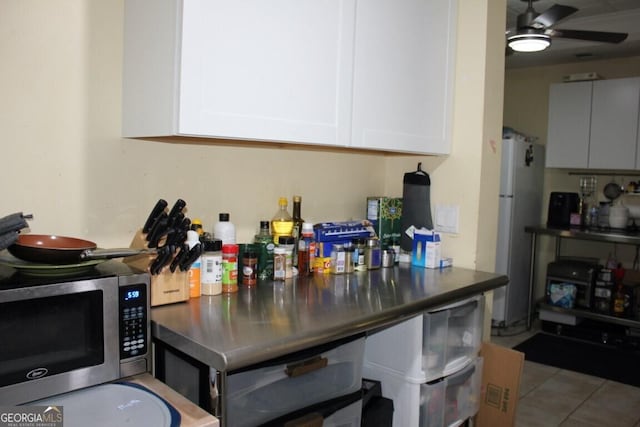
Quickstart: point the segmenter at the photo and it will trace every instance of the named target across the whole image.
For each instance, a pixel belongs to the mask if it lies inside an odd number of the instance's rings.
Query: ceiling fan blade
[[[556,29],[544,31],[546,34],[552,37],[563,38],[568,38],[581,40],[611,43],[619,43],[623,41],[628,37],[627,33],[604,32],[596,31],[576,30]]]
[[[546,28],[551,26],[557,22],[578,11],[579,10],[573,7],[555,4],[543,12],[534,19],[533,22],[541,25]]]

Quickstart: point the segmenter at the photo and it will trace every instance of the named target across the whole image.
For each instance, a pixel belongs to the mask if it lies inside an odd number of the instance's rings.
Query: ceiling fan
[[[525,12],[517,16],[517,27],[515,32],[507,31],[507,53],[520,52],[534,52],[546,49],[551,43],[551,38],[565,38],[608,43],[619,43],[625,40],[629,34],[623,33],[594,31],[559,29],[550,28],[556,23],[579,10],[573,7],[556,4],[541,13],[537,13],[532,6],[533,0],[528,0],[528,6]]]

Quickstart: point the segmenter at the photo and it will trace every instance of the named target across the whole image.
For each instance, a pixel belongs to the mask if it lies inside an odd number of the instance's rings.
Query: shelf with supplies
[[[627,317],[619,317],[609,314],[592,311],[586,308],[568,308],[555,306],[544,302],[535,303],[534,298],[537,246],[538,236],[543,235],[555,237],[555,260],[559,259],[562,239],[571,239],[595,241],[610,243],[640,246],[640,232],[631,232],[623,230],[569,228],[565,229],[548,227],[544,225],[525,227],[525,231],[531,235],[531,250],[530,267],[527,329],[530,329],[536,306],[559,317],[566,316],[571,316],[607,322],[630,327],[640,327],[640,320]]]
[[[577,318],[583,318],[603,322],[615,324],[625,327],[640,328],[640,319],[636,318],[620,317],[612,315],[600,313],[590,310],[582,308],[568,308],[556,306],[542,301],[538,301],[538,308],[552,313],[556,313],[562,315],[574,316]]]

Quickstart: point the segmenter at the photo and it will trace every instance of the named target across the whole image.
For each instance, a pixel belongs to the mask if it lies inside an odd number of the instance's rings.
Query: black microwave
[[[150,321],[149,274],[132,269],[122,262],[108,261],[76,274],[62,274],[58,271],[29,271],[0,266],[0,374],[0,404],[8,405],[20,404],[150,371]]]

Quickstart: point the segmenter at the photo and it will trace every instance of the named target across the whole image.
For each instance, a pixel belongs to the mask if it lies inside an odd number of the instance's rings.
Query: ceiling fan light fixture
[[[515,51],[520,52],[536,52],[544,50],[551,45],[551,38],[545,34],[519,34],[508,37],[508,46]]]

